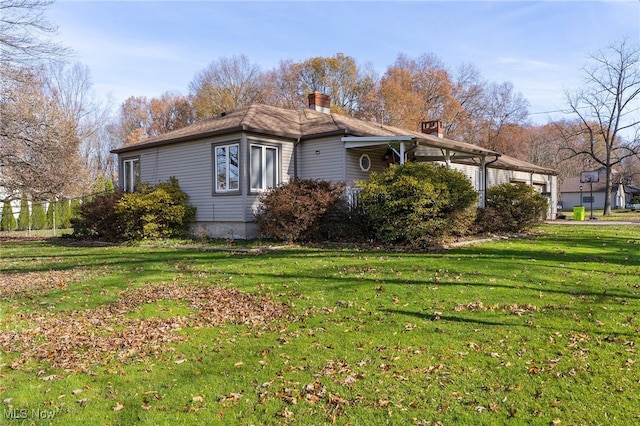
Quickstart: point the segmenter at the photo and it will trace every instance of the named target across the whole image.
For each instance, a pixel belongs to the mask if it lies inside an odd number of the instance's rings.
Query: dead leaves
[[[14,273],[0,273],[0,299],[9,300],[21,297],[33,297],[44,294],[54,290],[66,288],[68,284],[88,279],[89,271],[84,269],[76,269],[74,270],[38,272]]]
[[[17,352],[21,354],[10,367],[17,369],[30,358],[50,362],[52,367],[58,367],[70,371],[87,371],[94,365],[107,364],[113,360],[131,362],[146,356],[159,354],[167,349],[167,343],[183,341],[187,338],[178,332],[185,327],[211,327],[227,322],[238,324],[259,325],[279,318],[286,313],[284,305],[276,304],[265,298],[243,293],[235,289],[174,283],[161,283],[123,292],[118,301],[110,305],[64,315],[60,313],[33,313],[22,318],[32,325],[19,330],[0,332],[0,349],[4,352]],[[175,316],[168,318],[130,318],[126,315],[140,306],[166,299],[186,301],[195,312],[187,316]]]
[[[530,304],[526,304],[522,305],[518,304],[502,305],[498,304],[490,305],[485,305],[480,300],[465,304],[457,304],[454,308],[454,312],[471,311],[507,311],[514,315],[520,316],[527,312],[534,312],[538,311],[538,307]]]

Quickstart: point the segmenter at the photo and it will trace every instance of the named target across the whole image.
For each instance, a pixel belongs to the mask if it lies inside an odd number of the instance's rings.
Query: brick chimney
[[[326,113],[330,113],[330,97],[317,91],[315,91],[308,95],[309,108],[321,112]]]
[[[421,132],[427,134],[433,135],[443,139],[443,125],[442,121],[438,120],[434,120],[432,121],[425,121],[421,123]]]

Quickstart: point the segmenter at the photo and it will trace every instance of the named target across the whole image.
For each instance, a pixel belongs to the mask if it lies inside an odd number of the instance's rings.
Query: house
[[[556,173],[500,154],[478,146],[443,138],[441,122],[424,122],[419,133],[330,113],[328,96],[316,92],[309,95],[309,109],[291,110],[264,105],[254,105],[223,113],[215,118],[113,150],[118,156],[120,186],[131,192],[139,181],[155,183],[175,176],[197,210],[195,225],[215,237],[251,238],[258,234],[252,216],[259,203],[259,195],[268,188],[297,178],[306,178],[345,182],[351,188],[357,180],[367,179],[371,172],[382,172],[390,163],[410,161],[441,162],[464,172],[479,192],[479,205],[483,205],[487,186],[503,182],[522,181],[533,185],[551,198],[549,218],[555,218],[556,192]]]
[[[606,169],[602,168],[591,172],[585,172],[581,176],[567,177],[560,186],[560,194],[563,210],[570,210],[574,207],[579,206],[584,206],[588,209],[592,208],[599,210],[604,209],[604,204],[606,188]],[[622,175],[618,172],[612,172],[612,187],[609,195],[611,208],[616,209],[625,208],[631,201],[632,196],[637,192],[636,188],[624,184]],[[586,177],[591,176],[591,183]]]

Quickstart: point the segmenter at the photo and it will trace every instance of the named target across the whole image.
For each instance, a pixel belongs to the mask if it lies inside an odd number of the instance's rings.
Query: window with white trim
[[[255,191],[264,190],[271,187],[276,187],[278,184],[278,147],[259,145],[250,145],[250,190]]]
[[[122,163],[123,177],[123,188],[125,192],[134,192],[138,184],[139,184],[140,176],[139,158],[124,159]]]
[[[362,154],[360,157],[359,162],[361,170],[366,172],[370,170],[371,166],[371,160],[369,155],[367,154]]]
[[[231,144],[229,145],[219,145],[214,147],[214,186],[215,192],[239,191],[239,144]]]

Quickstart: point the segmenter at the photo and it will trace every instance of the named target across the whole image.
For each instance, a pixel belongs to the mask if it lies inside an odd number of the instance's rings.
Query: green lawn
[[[566,226],[552,225],[533,237],[479,244],[436,253],[392,253],[368,249],[294,247],[265,251],[229,251],[140,246],[79,247],[62,240],[0,242],[0,399],[4,410],[0,424],[108,425],[273,424],[315,425],[442,424],[636,424],[640,418],[640,375],[636,344],[640,335],[640,226]]]

